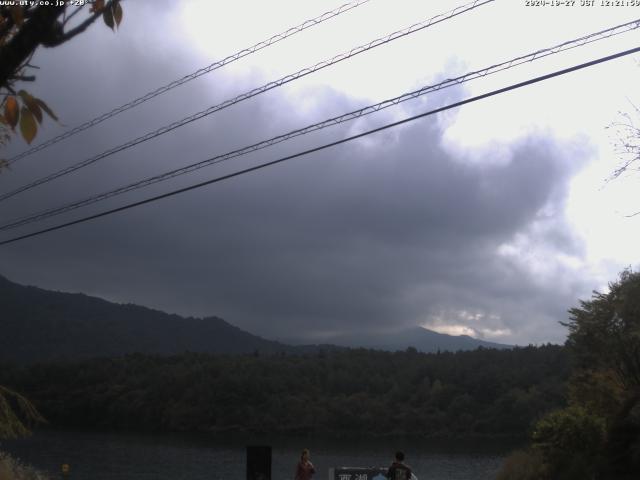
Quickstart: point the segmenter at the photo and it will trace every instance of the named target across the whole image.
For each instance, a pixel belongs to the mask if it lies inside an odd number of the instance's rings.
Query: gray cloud
[[[273,338],[422,324],[464,326],[479,336],[506,342],[562,341],[564,332],[558,323],[578,297],[594,287],[581,271],[554,261],[556,255],[581,257],[583,251],[563,216],[568,181],[591,155],[584,145],[561,143],[547,135],[533,134],[509,146],[509,162],[494,162],[490,153],[473,161],[444,147],[442,140],[447,119],[429,119],[141,208],[0,249],[0,271],[14,280],[62,290],[80,291],[123,302],[133,302],[189,315],[218,315],[243,328]],[[317,108],[298,114],[295,98],[286,91],[268,94],[102,162],[92,168],[13,200],[1,216],[6,219],[180,165],[196,161],[359,106],[359,102],[328,90],[314,92]],[[65,89],[65,72],[85,49],[77,44],[42,57],[42,97],[54,99],[69,125],[85,120],[89,104],[96,113],[148,90],[150,77],[160,82],[179,76],[169,57],[140,56],[140,37],[133,37],[130,49],[115,46],[117,53],[90,60],[95,70],[83,69],[85,89]],[[58,168],[223,99],[244,89],[220,72],[82,135],[21,163],[1,181],[7,188]],[[330,129],[231,164],[203,171],[172,184],[181,185],[318,144],[345,135],[346,127]],[[460,91],[407,105],[406,112],[421,111]],[[357,122],[362,130],[384,122],[390,113]],[[259,85],[265,80],[255,76],[242,83]],[[149,195],[144,191],[123,197],[128,200]],[[157,186],[149,191],[165,191],[169,186]],[[105,42],[103,31],[94,37]]]

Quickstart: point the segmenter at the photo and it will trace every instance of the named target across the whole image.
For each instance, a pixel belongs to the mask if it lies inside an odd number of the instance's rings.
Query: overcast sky
[[[334,334],[392,330],[418,325],[451,334],[466,334],[491,341],[521,344],[564,341],[566,312],[594,289],[602,290],[626,266],[639,267],[640,216],[627,217],[640,209],[639,176],[604,182],[619,162],[610,125],[640,102],[640,56],[633,55],[485,100],[133,210],[0,247],[0,273],[14,281],[50,289],[91,294],[117,302],[134,303],[184,315],[215,316],[266,338],[324,340]],[[439,81],[639,18],[640,7],[572,6],[527,7],[525,0],[499,0],[241,103],[1,203],[2,222],[230,151]],[[124,3],[124,21],[115,35],[101,22],[64,46],[36,53],[37,82],[27,88],[50,104],[65,126],[48,122],[35,139],[36,144],[158,87],[341,4],[347,0],[246,2],[138,0]],[[0,177],[0,191],[4,192],[278,78],[465,3],[449,1],[372,0],[358,8],[196,80],[17,163]],[[640,45],[640,33],[633,31],[411,101],[390,109],[50,220],[0,234],[3,239],[262,163],[529,78]],[[19,138],[2,152],[6,158],[27,148]]]

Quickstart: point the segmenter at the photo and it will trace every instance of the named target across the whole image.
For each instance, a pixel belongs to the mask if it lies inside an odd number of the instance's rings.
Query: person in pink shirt
[[[296,469],[295,480],[310,480],[315,472],[315,468],[309,459],[309,450],[305,448],[302,452],[301,457]]]

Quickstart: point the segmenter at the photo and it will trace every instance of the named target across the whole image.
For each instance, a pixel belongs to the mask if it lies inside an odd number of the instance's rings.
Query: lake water
[[[453,441],[417,444],[410,441],[358,441],[318,439],[228,438],[214,438],[202,435],[138,435],[113,433],[39,432],[29,438],[3,442],[0,447],[26,463],[50,473],[53,478],[59,478],[60,465],[67,462],[71,468],[69,480],[206,480],[227,479],[242,480],[246,478],[246,445],[272,445],[272,480],[292,480],[295,466],[302,448],[309,448],[316,471],[315,480],[328,480],[328,468],[344,466],[355,467],[386,466],[391,462],[393,453],[398,449],[405,450],[407,462],[413,469],[419,480],[488,480],[494,478],[508,452],[517,446],[481,441],[460,443]]]

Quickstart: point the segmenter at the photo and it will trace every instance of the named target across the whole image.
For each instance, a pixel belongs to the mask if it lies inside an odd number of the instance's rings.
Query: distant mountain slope
[[[283,351],[302,351],[306,349],[286,345],[250,334],[216,317],[202,318],[186,318],[131,304],[118,304],[81,294],[60,293],[16,284],[0,276],[0,360],[29,361],[81,358],[103,356],[116,356],[135,352],[165,354],[181,353],[187,351],[215,353],[273,353]]]
[[[390,334],[379,334],[364,332],[358,334],[334,336],[324,339],[328,343],[340,346],[359,347],[393,351],[402,350],[413,347],[422,352],[429,353],[434,353],[438,351],[446,351],[473,350],[479,347],[500,349],[511,348],[513,346],[479,340],[466,335],[454,336],[440,333],[420,327],[413,327]],[[304,340],[298,340],[294,343],[299,343]]]
[[[384,350],[404,350],[410,346],[424,352],[472,350],[481,346],[489,348],[509,348],[509,346],[481,341],[467,336],[449,336],[418,327],[389,335],[364,334],[331,338],[322,345],[293,345],[265,339],[242,330],[217,317],[187,318],[131,304],[118,304],[82,294],[56,292],[13,283],[0,275],[0,359],[21,362],[120,356],[128,353],[175,354],[187,351],[220,354],[237,354],[258,352],[267,354],[282,352],[302,354],[347,347],[360,347]]]

